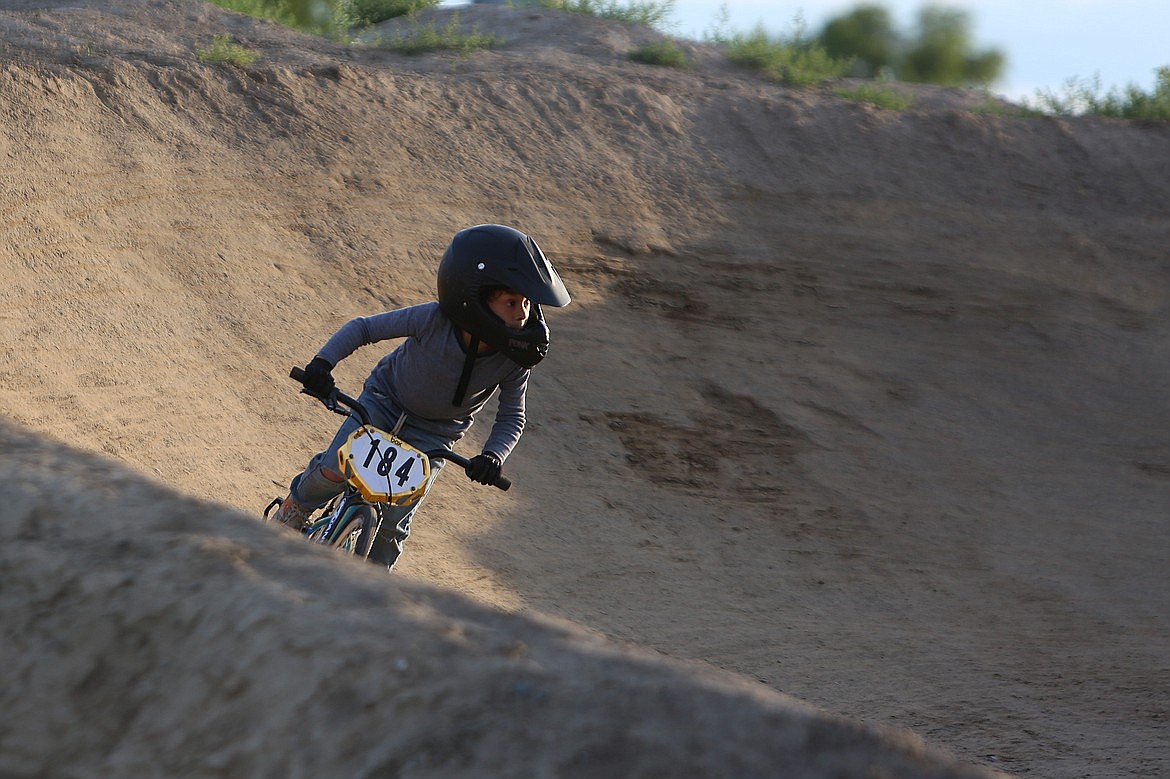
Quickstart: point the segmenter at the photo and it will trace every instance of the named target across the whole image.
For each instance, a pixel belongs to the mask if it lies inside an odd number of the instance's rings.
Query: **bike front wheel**
[[[370,505],[350,506],[330,532],[328,527],[323,527],[309,535],[310,540],[336,548],[347,554],[364,559],[368,557],[373,540],[379,529],[382,520],[377,509]]]

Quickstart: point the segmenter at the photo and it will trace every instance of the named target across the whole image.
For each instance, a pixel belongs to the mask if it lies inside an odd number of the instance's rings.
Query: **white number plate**
[[[421,497],[430,475],[430,460],[419,450],[390,434],[374,428],[358,428],[338,451],[340,469],[369,502],[375,503],[388,502],[398,505],[408,505]]]

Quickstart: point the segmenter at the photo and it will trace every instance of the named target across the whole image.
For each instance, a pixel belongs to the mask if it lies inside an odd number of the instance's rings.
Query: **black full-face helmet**
[[[469,333],[475,341],[486,343],[527,369],[535,366],[548,353],[549,333],[541,308],[542,304],[561,307],[570,303],[570,296],[558,274],[531,237],[513,228],[494,224],[486,224],[465,229],[457,233],[444,253],[437,272],[438,299],[442,310],[456,325]],[[485,290],[506,286],[532,301],[532,311],[524,327],[518,330],[509,327],[491,311],[484,297]]]

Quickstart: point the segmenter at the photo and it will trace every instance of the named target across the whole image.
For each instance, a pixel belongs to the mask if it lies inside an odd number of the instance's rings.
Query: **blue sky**
[[[1003,80],[993,85],[993,91],[1014,98],[1033,98],[1039,88],[1059,93],[1069,78],[1089,79],[1098,75],[1103,91],[1133,83],[1148,92],[1153,90],[1156,67],[1170,64],[1170,0],[973,0],[969,2],[941,2],[936,4],[962,9],[971,15],[975,49],[998,48],[1008,56]],[[772,2],[758,0],[675,0],[676,35],[700,39],[715,23],[724,4],[729,14],[728,32],[749,32],[760,22],[771,33],[791,32],[798,12],[813,33],[829,19],[842,14],[861,4],[861,0],[807,0],[803,2]],[[899,31],[911,33],[919,10],[928,3],[924,0],[869,0],[889,10]]]

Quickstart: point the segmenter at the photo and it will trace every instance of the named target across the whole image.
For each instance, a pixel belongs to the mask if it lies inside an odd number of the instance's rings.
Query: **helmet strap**
[[[480,344],[480,339],[474,334],[470,334],[470,341],[467,346],[465,359],[462,372],[452,401],[452,405],[459,406],[463,403],[470,380],[475,360],[477,356]]]

